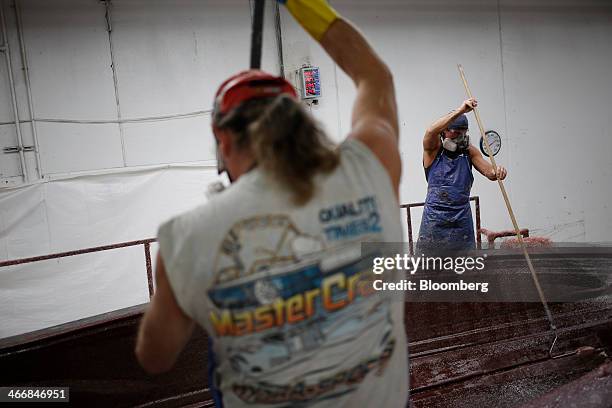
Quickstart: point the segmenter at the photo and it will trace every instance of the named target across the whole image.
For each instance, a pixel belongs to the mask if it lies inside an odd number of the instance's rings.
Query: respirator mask
[[[443,148],[449,152],[456,153],[467,150],[469,146],[469,137],[467,133],[469,126],[468,120],[466,114],[462,114],[457,117],[448,125],[447,132],[452,133],[452,137],[446,137],[447,133],[446,132],[440,135]]]
[[[469,136],[467,133],[467,129],[449,129],[449,133],[450,132],[454,133],[455,138],[443,137],[442,145],[444,149],[450,152],[455,152],[465,150],[467,150],[469,146]]]

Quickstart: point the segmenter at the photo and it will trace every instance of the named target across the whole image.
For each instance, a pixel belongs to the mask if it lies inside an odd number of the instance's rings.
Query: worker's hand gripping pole
[[[320,42],[326,32],[334,21],[336,21],[339,17],[338,13],[332,8],[326,0],[278,0],[278,2],[285,5],[287,9],[301,26],[316,40]]]
[[[546,314],[551,330],[555,336],[552,344],[549,350],[549,356],[552,357],[552,352],[558,338],[557,329],[546,299],[523,239],[520,229],[513,211],[503,181],[497,178],[498,183],[515,231],[518,241],[528,265],[530,272]],[[481,120],[478,108],[474,106],[473,110],[484,144],[487,153],[491,162],[495,174],[497,175],[497,166],[490,146]],[[463,68],[459,63],[458,66],[459,72],[466,92],[469,98],[473,98],[473,96],[467,82]]]

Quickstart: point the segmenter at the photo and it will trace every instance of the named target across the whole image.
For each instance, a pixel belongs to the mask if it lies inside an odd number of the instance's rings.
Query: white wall
[[[20,5],[44,179],[36,180],[36,165],[33,153],[26,153],[31,183],[22,183],[18,155],[0,154],[0,177],[6,187],[0,190],[0,259],[7,260],[154,237],[160,222],[205,201],[206,185],[217,178],[209,119],[214,91],[229,74],[248,68],[252,9],[247,1],[155,1],[115,0],[111,9],[112,39],[117,87],[115,91],[104,5],[96,0],[20,0]],[[144,302],[148,299],[143,247],[136,247],[0,269],[0,338]],[[14,10],[4,1],[21,119],[30,119]],[[276,73],[280,70],[272,16],[273,3],[268,2],[268,25],[264,31],[263,68]],[[4,59],[0,65],[0,122],[14,121]],[[0,124],[0,148],[17,144],[14,124]],[[33,145],[30,122],[22,123],[25,145]]]
[[[0,183],[11,188],[0,189],[0,259],[12,259],[154,236],[158,224],[171,215],[204,201],[205,185],[216,177],[208,114],[215,89],[226,76],[248,65],[251,11],[245,0],[114,0],[111,12],[113,52],[116,75],[113,79],[104,4],[96,0],[19,0],[44,179],[23,184],[17,154],[0,154]],[[392,69],[396,81],[401,127],[401,147],[404,170],[401,192],[403,202],[423,201],[427,189],[421,163],[421,137],[429,123],[459,105],[465,97],[455,64],[462,63],[480,106],[485,126],[502,134],[503,147],[496,159],[510,170],[506,184],[520,225],[558,241],[611,241],[612,100],[612,3],[602,0],[335,0],[336,8],[359,26]],[[0,327],[0,337],[35,329],[145,301],[147,296],[142,253],[128,251],[20,267],[0,268],[0,317],[6,323]],[[284,64],[289,79],[304,62],[320,66],[324,97],[310,109],[337,142],[349,132],[353,85],[283,9],[282,18]],[[511,226],[496,184],[477,175],[473,193],[481,197],[483,226],[494,230]],[[20,118],[30,120],[13,0],[4,0]],[[0,64],[0,148],[17,144],[6,69],[3,59]],[[264,68],[277,73],[279,69],[270,0],[264,42]],[[25,146],[33,144],[31,122],[21,123]],[[36,179],[35,153],[27,152],[27,171]],[[470,116],[473,143],[479,140],[475,120]],[[421,215],[415,210],[414,224],[417,230]],[[189,166],[166,166],[188,162]]]
[[[426,196],[426,184],[422,167],[422,136],[429,123],[458,106],[466,96],[456,65],[462,63],[473,92],[480,102],[480,111],[486,128],[497,130],[502,136],[502,149],[495,159],[510,170],[506,184],[519,224],[530,229],[533,235],[547,236],[558,242],[611,242],[612,217],[610,173],[612,169],[612,88],[609,68],[612,64],[612,3],[601,0],[535,0],[473,0],[399,1],[336,0],[334,4],[339,12],[354,22],[364,33],[393,71],[396,86],[401,128],[401,147],[404,169],[401,190],[402,202],[421,202]],[[282,13],[286,66],[300,66],[305,59],[322,68],[324,98],[313,110],[331,133],[345,135],[348,131],[354,89],[348,77],[335,68],[317,44],[305,37],[288,13]],[[481,196],[482,226],[493,230],[511,229],[512,225],[497,185],[476,174],[472,194]],[[472,143],[478,144],[480,137],[475,119],[470,115]],[[413,210],[415,235],[420,221],[420,210]]]
[[[612,80],[609,73],[612,62],[612,3],[604,1],[566,1],[551,5],[546,2],[502,1],[503,48],[508,126],[512,171],[512,196],[518,211],[530,226],[557,240],[598,241],[612,241],[612,207],[610,203],[612,196]]]
[[[248,68],[250,42],[251,7],[243,0],[174,1],[114,0],[111,7],[112,47],[117,86],[115,90],[111,57],[111,47],[103,3],[97,0],[20,0],[26,56],[28,60],[34,110],[40,145],[41,164],[43,176],[85,171],[156,164],[212,160],[214,156],[209,120],[209,112],[216,87],[227,75]],[[14,13],[8,1],[4,1],[21,119],[30,119]],[[0,124],[0,147],[16,144],[13,120],[6,70],[3,64],[0,68]],[[278,59],[272,21],[269,17],[264,41],[263,68],[278,73]],[[14,184],[14,177],[21,175],[16,154],[2,156],[1,178]],[[30,122],[21,125],[28,137],[27,145],[32,145]],[[174,115],[188,116],[155,121],[146,120]],[[36,176],[35,163],[29,163],[28,172]],[[273,9],[271,1],[267,8],[270,15]]]

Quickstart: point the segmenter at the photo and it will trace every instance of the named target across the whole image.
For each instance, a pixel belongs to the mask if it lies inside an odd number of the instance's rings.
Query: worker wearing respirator
[[[471,112],[477,105],[477,101],[472,98],[463,102],[459,108],[442,117],[430,125],[423,139],[423,164],[428,185],[428,190],[419,234],[418,243],[420,248],[430,247],[452,249],[475,249],[474,227],[469,200],[473,179],[472,166],[490,180],[504,179],[508,173],[504,167],[498,165],[496,174],[492,166],[470,142],[468,134],[469,123],[465,114]]]

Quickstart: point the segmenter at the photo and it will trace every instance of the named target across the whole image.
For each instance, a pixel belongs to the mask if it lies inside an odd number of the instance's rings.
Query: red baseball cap
[[[222,83],[215,95],[213,114],[213,118],[217,115],[223,115],[239,105],[243,102],[248,100],[269,97],[284,94],[297,98],[297,94],[293,86],[284,78],[272,75],[260,70],[252,69],[244,71],[232,76]]]

